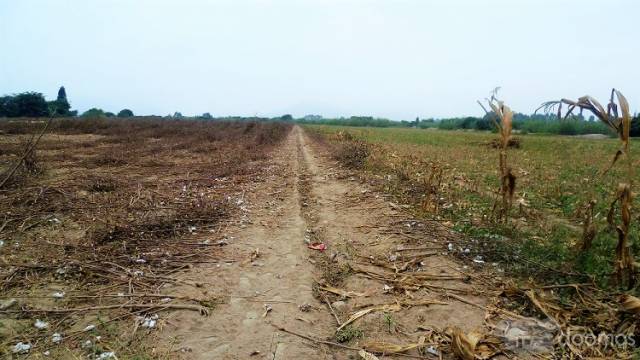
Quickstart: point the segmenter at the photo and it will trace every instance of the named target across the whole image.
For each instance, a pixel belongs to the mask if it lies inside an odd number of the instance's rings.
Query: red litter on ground
[[[323,243],[312,243],[308,245],[309,250],[310,249],[322,251],[326,250],[327,246]]]

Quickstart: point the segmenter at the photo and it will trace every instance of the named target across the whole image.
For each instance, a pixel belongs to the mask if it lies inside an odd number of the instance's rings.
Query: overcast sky
[[[502,86],[501,96],[517,111],[531,112],[543,101],[563,97],[576,98],[587,93],[605,101],[614,85],[625,94],[634,110],[640,110],[640,0],[519,0],[433,0],[136,0],[0,0],[0,95],[30,90],[42,92],[49,99],[55,98],[58,87],[64,85],[73,108],[83,111],[93,106],[115,112],[128,107],[138,114],[166,115],[180,110],[185,116],[209,112],[215,116],[234,115],[274,116],[289,113],[294,115],[317,114],[332,116],[369,115],[398,119],[482,115],[475,99],[487,96],[493,87]]]

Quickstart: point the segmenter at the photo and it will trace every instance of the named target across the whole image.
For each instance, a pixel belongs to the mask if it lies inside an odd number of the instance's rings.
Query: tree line
[[[354,116],[347,118],[337,118],[329,119],[314,115],[310,115],[294,120],[300,123],[365,127],[401,127],[427,129],[432,128],[446,130],[468,130],[495,131],[491,118],[492,114],[488,114],[482,117],[465,117],[434,119],[423,119],[417,118],[413,121],[396,121],[368,116]],[[607,126],[592,117],[588,118],[578,115],[559,120],[554,114],[529,114],[515,113],[513,120],[513,129],[520,133],[539,133],[567,135],[599,134],[614,135]],[[631,136],[640,136],[640,115],[636,114],[632,120]]]
[[[61,86],[58,91],[56,100],[48,101],[42,93],[30,91],[11,95],[7,95],[0,97],[0,117],[6,117],[10,118],[21,117],[73,117],[78,116],[78,110],[71,110],[71,106],[68,100],[65,88]],[[116,114],[97,108],[92,108],[79,115],[83,117],[131,117],[135,114],[129,109],[123,109]]]
[[[318,115],[310,115],[297,119],[288,114],[269,119],[261,118],[227,117],[223,119],[234,119],[238,120],[253,119],[317,124],[368,127],[402,127],[427,129],[432,128],[447,130],[470,130],[493,131],[494,127],[489,113],[482,117],[465,117],[434,119],[421,119],[397,121],[369,116],[356,116],[328,119]],[[0,117],[78,117],[78,110],[72,110],[64,86],[59,88],[56,100],[47,101],[42,93],[34,92],[26,92],[0,97]],[[604,124],[591,117],[587,119],[580,115],[573,116],[566,119],[558,120],[554,114],[531,114],[515,113],[513,120],[513,129],[521,133],[542,133],[566,135],[597,134],[612,135],[611,130]],[[134,113],[129,109],[123,109],[116,114],[99,108],[92,108],[79,115],[83,117],[133,117]],[[640,115],[636,115],[632,121],[631,136],[640,136]],[[209,120],[214,119],[212,115],[208,112],[193,118]],[[165,116],[169,118],[187,118],[179,112]]]

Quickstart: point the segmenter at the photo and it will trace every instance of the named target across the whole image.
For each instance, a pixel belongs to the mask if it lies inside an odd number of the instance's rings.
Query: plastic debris
[[[308,248],[311,249],[316,250],[323,251],[327,249],[327,246],[323,243],[312,243],[308,245]]]
[[[93,344],[91,340],[87,340],[82,344],[82,348],[88,348],[92,346]]]
[[[95,329],[95,325],[91,324],[87,326],[86,326],[83,331],[91,331]]]
[[[440,353],[434,346],[430,346],[425,349],[427,353],[437,356],[441,355],[440,354]]]
[[[58,291],[60,292],[55,292],[51,295],[53,298],[60,299],[64,297],[65,296],[65,292],[63,291]]]
[[[141,264],[147,263],[146,262],[146,260],[142,258],[138,258],[140,259],[136,259],[135,262]]]
[[[4,246],[4,244],[5,244],[3,240],[0,240],[0,247]]]
[[[268,304],[264,304],[265,311],[262,316],[262,317],[266,317],[268,313],[272,311],[272,306]]]
[[[154,315],[147,317],[144,318],[143,317],[141,326],[145,328],[152,329],[157,325],[157,319],[159,318],[157,314],[154,314]]]
[[[57,344],[61,343],[63,339],[62,335],[59,333],[54,333],[51,339],[52,343]]]
[[[37,318],[34,324],[35,327],[40,330],[48,328],[49,324],[46,322],[42,321],[38,319]]]
[[[143,273],[145,272],[137,270],[133,272],[133,275],[137,277],[141,277],[145,274]]]
[[[479,255],[477,256],[473,259],[473,262],[480,264],[486,263],[485,262],[482,258],[483,257]]]
[[[392,289],[393,291],[393,287],[390,286],[386,284],[384,284],[383,290],[385,293],[389,293]]]
[[[15,354],[25,354],[29,352],[32,346],[30,345],[32,344],[19,342],[12,348],[12,352]]]
[[[45,356],[49,356],[50,355],[50,351],[46,350],[48,351],[44,351],[43,354]]]
[[[449,251],[453,251],[454,249],[454,245],[451,243],[449,243],[447,247]]]

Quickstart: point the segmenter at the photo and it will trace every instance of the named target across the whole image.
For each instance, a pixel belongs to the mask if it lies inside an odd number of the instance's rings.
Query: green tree
[[[47,103],[44,97],[41,93],[33,92],[25,92],[11,96],[5,96],[1,98],[0,110],[1,116],[10,117],[43,117],[48,115],[49,111]]]
[[[103,117],[105,116],[105,112],[101,109],[97,108],[92,108],[82,113],[81,117]]]
[[[183,116],[181,112],[175,112],[173,115],[174,118],[182,118]]]
[[[640,137],[640,114],[636,114],[632,120],[631,126],[630,129],[630,136],[636,137]]]
[[[112,112],[106,112],[105,111],[104,116],[109,117],[115,117],[116,115]]]
[[[280,117],[280,120],[285,121],[291,121],[293,120],[293,116],[289,114],[285,114]]]
[[[0,117],[12,117],[12,114],[16,113],[15,107],[15,103],[13,101],[13,96],[2,96],[4,97],[0,97]]]
[[[64,87],[65,86],[61,86],[58,92],[57,99],[48,103],[49,113],[53,116],[69,116],[70,112],[70,105],[67,99],[66,91]]]
[[[133,117],[134,115],[134,113],[129,109],[124,109],[119,112],[118,111],[117,117],[121,118],[128,117]]]
[[[202,120],[203,119],[211,119],[213,118],[211,114],[208,112],[206,112],[201,115]]]

